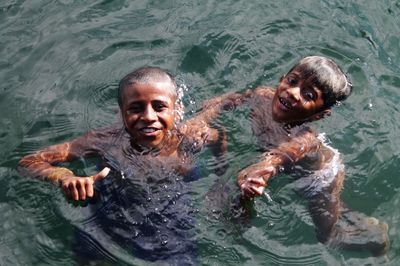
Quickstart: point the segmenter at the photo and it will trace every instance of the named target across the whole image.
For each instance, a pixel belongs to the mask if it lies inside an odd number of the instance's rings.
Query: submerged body
[[[389,245],[387,233],[388,228],[386,223],[347,208],[340,198],[345,176],[345,168],[337,150],[327,145],[324,136],[315,132],[304,123],[293,126],[278,122],[273,119],[273,112],[269,111],[274,108],[276,93],[272,88],[260,87],[255,90],[247,103],[252,108],[251,119],[253,132],[257,138],[260,148],[265,152],[260,163],[256,164],[255,168],[261,169],[276,164],[276,154],[281,153],[281,160],[279,164],[285,172],[296,177],[295,186],[298,193],[308,201],[308,206],[315,226],[318,240],[324,243],[348,249],[361,250],[368,250],[375,255],[381,255],[387,252]],[[239,178],[248,173],[248,169],[255,166],[250,166],[244,170]],[[290,147],[283,148],[287,143],[291,143]]]
[[[337,102],[346,99],[351,92],[352,86],[343,72],[332,60],[318,56],[311,56],[302,59],[285,75],[281,78],[278,87],[274,89],[264,86],[238,94],[229,93],[213,99],[205,104],[205,108],[218,105],[224,110],[244,104],[248,105],[251,110],[250,120],[253,132],[258,141],[258,145],[264,153],[257,163],[246,167],[240,171],[237,177],[237,181],[244,199],[250,199],[262,195],[269,179],[283,170],[297,177],[296,187],[300,195],[307,199],[311,216],[316,227],[317,239],[323,243],[356,250],[369,250],[375,255],[381,255],[387,252],[389,245],[387,233],[387,225],[377,220],[346,208],[340,198],[340,193],[343,187],[344,167],[336,150],[326,146],[312,129],[307,126],[308,122],[318,120],[330,114],[332,106]]]
[[[19,170],[27,175],[54,182],[59,183],[66,197],[75,201],[91,199],[95,203],[90,205],[92,216],[78,235],[89,241],[83,241],[75,250],[84,255],[93,255],[91,243],[101,242],[89,239],[103,235],[112,240],[127,251],[142,259],[152,261],[168,261],[175,265],[175,259],[189,256],[188,264],[194,263],[194,245],[191,239],[194,220],[191,213],[190,190],[190,180],[195,172],[194,161],[196,154],[209,145],[214,156],[218,157],[223,156],[226,148],[225,134],[223,130],[211,128],[208,124],[220,110],[211,108],[184,122],[180,122],[182,107],[179,103],[175,80],[170,74],[159,68],[153,67],[144,67],[131,72],[121,80],[118,90],[118,101],[121,113],[122,123],[106,129],[92,131],[79,138],[45,148],[22,158],[19,163]],[[97,157],[100,164],[104,169],[98,173],[90,176],[78,176],[71,170],[58,164],[73,161],[89,157]]]

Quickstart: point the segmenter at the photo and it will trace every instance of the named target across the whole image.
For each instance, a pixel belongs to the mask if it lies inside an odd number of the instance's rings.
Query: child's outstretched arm
[[[314,152],[320,149],[321,145],[321,141],[317,137],[315,133],[310,129],[303,129],[294,136],[287,142],[280,143],[277,147],[264,154],[261,161],[242,170],[238,175],[237,182],[242,191],[242,194],[246,197],[250,198],[262,195],[264,190],[267,185],[268,180],[278,172],[280,167],[297,162],[310,152]]]
[[[23,174],[44,180],[59,183],[63,191],[67,198],[75,200],[85,200],[86,198],[93,197],[94,192],[93,187],[93,183],[97,180],[105,177],[111,169],[105,168],[95,175],[87,177],[80,177],[75,175],[72,171],[67,168],[57,166],[58,163],[69,162],[79,157],[90,155],[92,151],[87,147],[87,140],[90,134],[76,139],[70,142],[55,145],[48,147],[33,154],[23,157],[19,162],[18,170]]]
[[[229,92],[215,97],[205,101],[202,106],[202,110],[197,116],[198,119],[203,121],[209,123],[214,119],[218,117],[223,111],[230,111],[243,104],[250,98],[254,95],[254,91],[249,89],[242,93],[233,92]]]

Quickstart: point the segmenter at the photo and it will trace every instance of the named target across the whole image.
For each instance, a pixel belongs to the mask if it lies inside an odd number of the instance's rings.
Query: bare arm
[[[264,188],[267,184],[268,180],[277,173],[280,167],[297,162],[309,153],[314,152],[319,150],[321,146],[320,140],[316,137],[315,133],[309,129],[304,129],[297,134],[288,141],[280,144],[275,148],[264,154],[262,160],[242,170],[239,174],[237,180],[239,186],[246,197],[252,197],[262,195]]]
[[[213,98],[208,100],[204,101],[201,112],[195,118],[205,122],[209,123],[214,119],[218,117],[223,111],[230,111],[237,107],[243,104],[250,98],[254,95],[254,90],[248,90],[243,93],[229,92]]]
[[[76,200],[84,200],[88,197],[93,197],[93,184],[95,180],[105,177],[108,173],[109,169],[104,170],[93,176],[87,177],[78,177],[68,168],[56,166],[60,163],[73,161],[75,159],[82,156],[89,156],[95,154],[88,144],[88,139],[93,136],[89,133],[88,135],[76,139],[72,141],[59,144],[48,147],[33,154],[23,157],[19,162],[18,169],[22,174],[36,177],[40,179],[49,181],[60,184],[67,197]]]

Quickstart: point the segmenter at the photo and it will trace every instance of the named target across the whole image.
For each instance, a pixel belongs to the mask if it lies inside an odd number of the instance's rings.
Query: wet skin
[[[123,93],[121,110],[124,124],[128,132],[134,140],[136,144],[148,148],[158,148],[168,136],[170,130],[173,128],[175,116],[175,96],[172,92],[175,90],[174,86],[168,79],[144,83],[135,83],[125,89]]]

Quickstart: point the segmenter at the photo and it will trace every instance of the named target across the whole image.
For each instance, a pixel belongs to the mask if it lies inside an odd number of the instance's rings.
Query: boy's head
[[[120,81],[118,91],[118,101],[121,112],[124,125],[127,131],[131,136],[135,144],[149,148],[157,148],[168,137],[169,131],[173,128],[177,115],[177,108],[176,104],[177,98],[177,89],[174,77],[167,72],[157,67],[142,67],[128,74]]]
[[[335,62],[330,59],[320,56],[310,56],[302,59],[284,76],[283,76],[277,89],[273,101],[273,116],[275,120],[279,122],[294,123],[316,120],[321,118],[325,115],[330,113],[330,108],[335,104],[346,99],[351,94],[352,86],[345,74]]]

